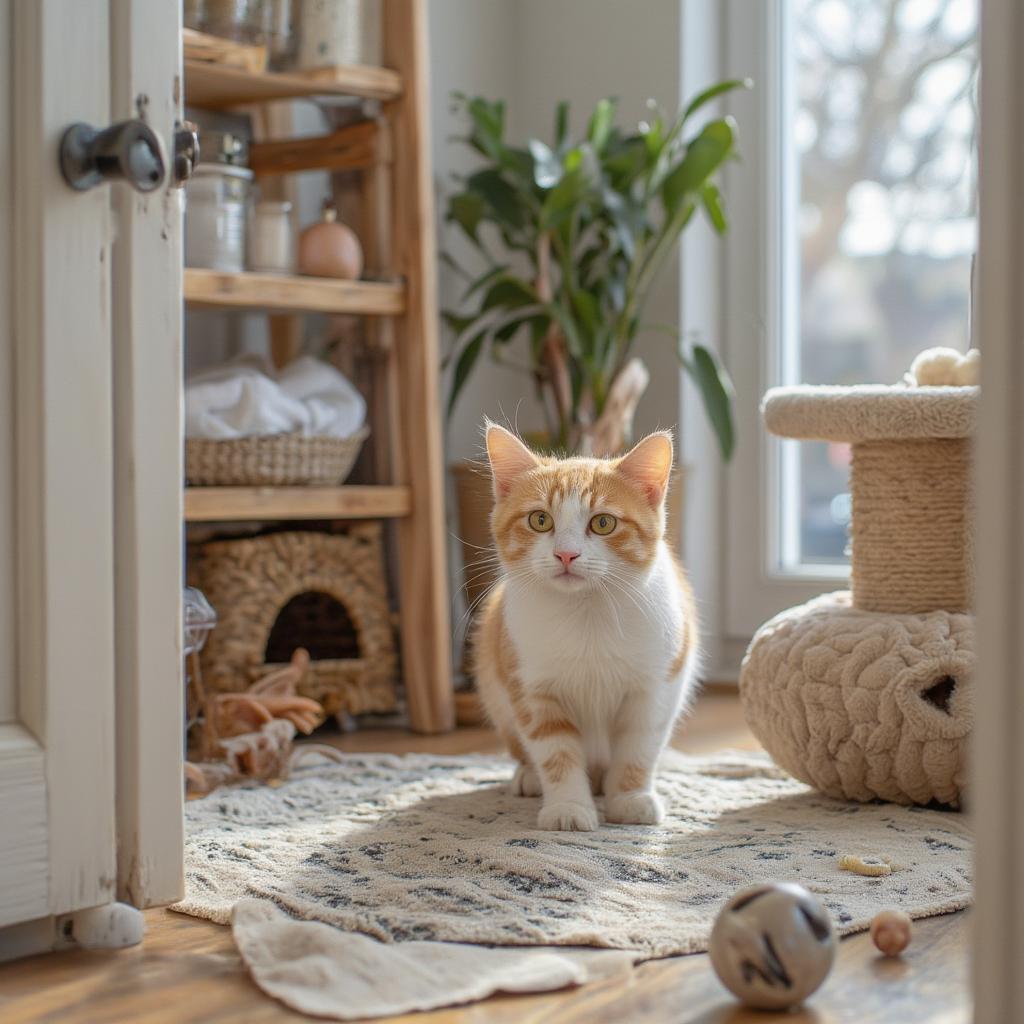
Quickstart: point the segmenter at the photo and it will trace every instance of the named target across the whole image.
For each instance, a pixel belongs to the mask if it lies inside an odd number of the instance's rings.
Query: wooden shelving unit
[[[302,73],[248,72],[244,69],[203,60],[190,59],[186,56],[184,63],[185,95],[188,104],[210,109],[223,109],[241,105],[315,96],[340,96],[388,101],[396,99],[402,94],[402,77],[391,69],[354,65]]]
[[[185,490],[185,518],[187,522],[218,522],[279,519],[395,518],[409,515],[413,509],[409,487],[384,485],[366,486],[352,485],[335,487],[194,487]]]
[[[346,281],[250,273],[228,273],[186,268],[183,295],[189,306],[286,314],[318,313],[367,315],[380,325],[381,372],[369,397],[372,431],[386,439],[387,465],[377,484],[330,487],[198,487],[185,489],[185,521],[191,523],[318,519],[387,518],[397,522],[398,597],[404,680],[412,729],[424,732],[446,731],[454,726],[443,499],[444,485],[439,387],[433,194],[429,162],[429,115],[425,0],[383,0],[384,67],[349,66],[306,73],[278,73],[261,70],[259,53],[186,31],[184,42],[185,104],[218,111],[280,100],[329,96],[382,101],[361,121],[318,139],[270,139],[253,144],[250,163],[259,178],[312,169],[364,171],[363,198],[368,211],[386,211],[386,225],[362,240],[371,264],[388,268],[388,281]]]
[[[313,312],[395,316],[405,312],[405,290],[402,284],[341,280],[247,272],[231,273],[186,267],[184,277],[184,297],[186,302],[197,307],[258,310],[290,313]]]

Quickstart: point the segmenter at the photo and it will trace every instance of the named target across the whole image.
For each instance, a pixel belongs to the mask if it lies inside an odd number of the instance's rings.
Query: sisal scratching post
[[[753,638],[742,666],[740,684],[746,717],[753,732],[782,768],[833,797],[960,806],[964,793],[967,742],[973,720],[974,624],[974,554],[970,449],[978,405],[978,387],[964,381],[967,364],[976,375],[978,358],[923,354],[911,369],[928,385],[840,387],[779,388],[769,392],[762,407],[766,424],[774,435],[798,439],[851,443],[851,588],[785,611],[765,624]]]
[[[966,437],[859,442],[852,445],[851,484],[852,508],[851,541],[851,586],[854,607],[876,612],[913,613],[932,610],[967,611],[972,607],[974,587],[973,546],[969,540],[970,442]]]

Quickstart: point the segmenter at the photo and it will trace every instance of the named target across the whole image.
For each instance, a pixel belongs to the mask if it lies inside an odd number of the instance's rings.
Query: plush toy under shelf
[[[959,806],[964,796],[967,745],[973,721],[974,629],[974,552],[971,477],[971,445],[980,389],[960,381],[976,379],[977,358],[924,352],[915,362],[907,386],[803,387],[774,389],[764,398],[763,413],[768,430],[782,437],[852,443],[851,591],[826,595],[775,616],[755,634],[741,668],[740,692],[749,727],[782,768],[827,794],[841,798]]]

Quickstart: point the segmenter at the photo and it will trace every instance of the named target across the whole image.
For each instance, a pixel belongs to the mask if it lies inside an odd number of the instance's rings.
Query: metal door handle
[[[154,191],[164,183],[167,171],[160,138],[144,121],[131,119],[100,130],[83,123],[73,124],[64,133],[60,146],[60,166],[63,177],[72,188],[84,191],[106,181],[125,181],[138,191],[144,193]]]
[[[184,186],[191,177],[199,157],[200,150],[199,133],[195,123],[188,121],[179,121],[175,123],[174,144],[174,185],[179,188]]]

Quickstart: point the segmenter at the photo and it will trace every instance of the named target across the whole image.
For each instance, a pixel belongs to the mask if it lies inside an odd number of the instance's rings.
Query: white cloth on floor
[[[497,993],[546,992],[624,973],[644,954],[632,951],[565,947],[493,947],[426,941],[386,944],[363,934],[343,931],[319,922],[292,919],[268,900],[241,899],[233,909],[232,926],[235,942],[258,987],[291,1008],[310,1015],[345,1021],[395,1015],[473,1002]]]
[[[220,440],[295,432],[308,436],[351,437],[365,425],[366,401],[351,382],[334,367],[320,360],[306,356],[293,361],[276,374],[263,360],[247,358],[200,373],[187,380],[185,388],[185,437]]]

